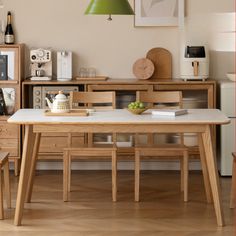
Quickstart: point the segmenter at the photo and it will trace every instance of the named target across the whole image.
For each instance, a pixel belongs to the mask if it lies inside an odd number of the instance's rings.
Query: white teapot
[[[59,91],[58,95],[56,95],[53,101],[53,103],[51,103],[49,99],[47,97],[45,98],[49,107],[50,108],[52,113],[65,113],[70,111],[69,100],[63,93],[63,91]]]

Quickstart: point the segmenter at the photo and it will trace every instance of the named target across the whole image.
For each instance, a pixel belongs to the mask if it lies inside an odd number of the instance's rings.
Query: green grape
[[[142,108],[140,109],[144,108],[144,105],[141,101],[139,104],[139,108]]]
[[[132,103],[128,104],[128,108],[133,110],[136,109],[141,109],[145,108],[145,106],[142,102],[138,101],[134,101],[136,102],[130,102]]]

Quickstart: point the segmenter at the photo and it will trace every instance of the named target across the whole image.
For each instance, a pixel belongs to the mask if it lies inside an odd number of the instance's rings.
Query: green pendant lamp
[[[85,12],[85,14],[104,15],[109,15],[109,16],[108,20],[112,20],[111,15],[134,15],[134,12],[129,3],[128,0],[91,0],[91,1]]]

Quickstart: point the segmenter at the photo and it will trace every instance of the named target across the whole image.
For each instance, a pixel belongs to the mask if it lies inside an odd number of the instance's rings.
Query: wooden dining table
[[[170,133],[198,133],[200,150],[204,153],[206,165],[205,173],[207,174],[204,179],[208,179],[213,202],[218,226],[224,226],[224,221],[218,172],[215,154],[213,147],[211,127],[214,125],[223,125],[231,122],[220,110],[214,109],[189,109],[187,114],[175,117],[167,116],[153,116],[150,110],[145,111],[142,115],[136,115],[131,113],[126,109],[120,109],[96,111],[92,112],[87,116],[45,116],[44,109],[20,109],[8,119],[8,122],[13,124],[24,125],[25,128],[21,167],[17,194],[14,224],[18,226],[21,225],[24,208],[24,203],[27,202],[27,192],[32,182],[32,174],[30,171],[32,164],[32,160],[37,156],[41,133],[48,132],[56,133],[59,132],[72,133],[76,132],[85,133]]]

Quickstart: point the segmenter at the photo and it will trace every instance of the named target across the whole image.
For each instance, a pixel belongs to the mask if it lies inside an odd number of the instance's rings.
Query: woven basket
[[[149,108],[143,108],[129,109],[128,107],[128,111],[129,111],[134,114],[136,115],[140,115],[141,114]]]

